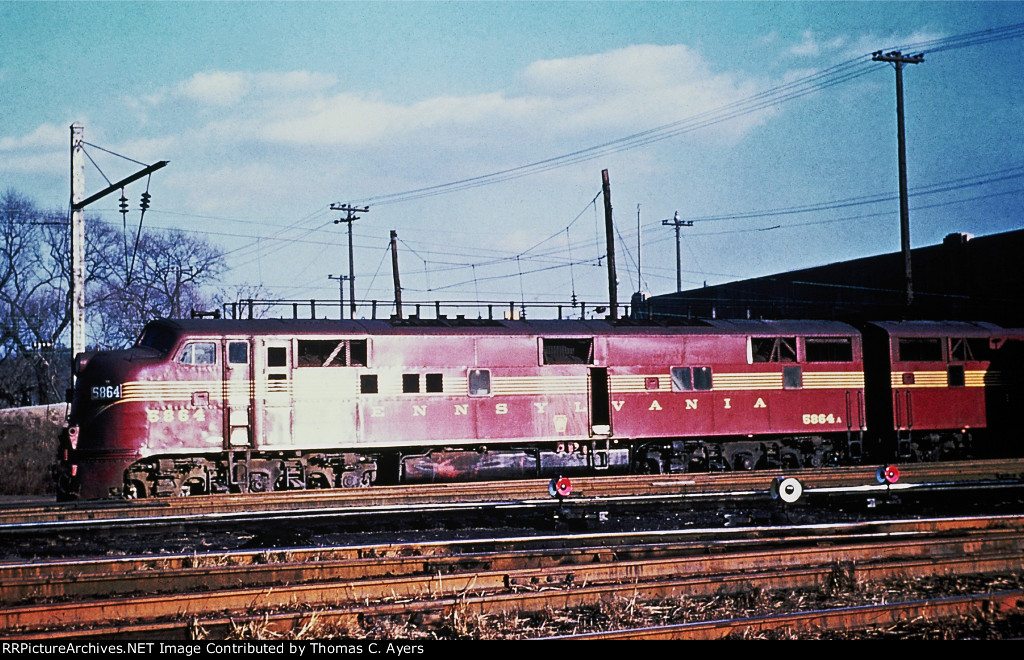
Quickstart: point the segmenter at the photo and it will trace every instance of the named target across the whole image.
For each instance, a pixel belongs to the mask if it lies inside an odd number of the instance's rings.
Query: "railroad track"
[[[658,475],[626,477],[586,477],[572,480],[569,494],[555,497],[548,480],[534,480],[401,486],[358,489],[280,492],[264,494],[207,496],[44,505],[13,506],[0,511],[0,535],[76,529],[116,529],[128,525],[153,527],[186,524],[223,524],[232,522],[382,516],[439,511],[500,511],[552,509],[583,509],[610,504],[666,502],[675,503],[724,497],[757,499],[771,495],[772,484],[785,477],[798,478],[803,496],[812,499],[840,494],[887,495],[897,492],[951,491],[960,488],[1021,487],[1024,483],[1024,459],[902,465],[897,483],[878,483],[878,466],[785,471],[768,470],[737,473]]]
[[[787,635],[833,631],[853,631],[880,628],[892,629],[909,622],[950,620],[959,617],[968,617],[981,612],[1002,616],[1019,613],[1024,609],[1024,589],[999,592],[846,607],[762,616],[718,620],[551,637],[548,639],[601,640],[702,640],[730,637],[755,638],[783,633]]]
[[[294,634],[315,624],[351,633],[370,622],[392,617],[425,625],[458,617],[488,617],[597,606],[618,600],[713,597],[753,591],[812,590],[934,575],[1020,574],[1024,569],[1024,515],[943,520],[898,521],[812,527],[567,536],[446,543],[404,544],[203,555],[0,564],[0,635],[7,639],[114,637],[173,639],[238,635],[240,626],[258,627],[262,634]]]

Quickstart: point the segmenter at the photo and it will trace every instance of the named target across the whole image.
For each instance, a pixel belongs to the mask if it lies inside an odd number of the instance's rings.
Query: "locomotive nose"
[[[55,472],[59,500],[104,498],[119,495],[122,486],[124,469],[138,456],[137,447],[119,441],[119,430],[125,427],[122,391],[124,382],[135,379],[142,364],[137,355],[129,351],[87,352],[76,355],[73,365],[75,383],[71,398],[71,410],[67,426],[60,437],[58,461]]]
[[[88,363],[94,356],[96,352],[84,352],[76,355],[72,366],[73,374],[77,379],[83,372]]]

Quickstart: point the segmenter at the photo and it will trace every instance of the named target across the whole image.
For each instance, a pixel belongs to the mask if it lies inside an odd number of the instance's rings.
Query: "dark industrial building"
[[[633,301],[634,310],[641,315],[664,319],[708,318],[881,320],[928,319],[987,321],[1006,326],[1024,327],[1024,229],[981,237],[973,237],[967,234],[950,234],[941,244],[911,250],[913,302],[907,307],[903,255],[899,252],[653,297],[643,302]]]

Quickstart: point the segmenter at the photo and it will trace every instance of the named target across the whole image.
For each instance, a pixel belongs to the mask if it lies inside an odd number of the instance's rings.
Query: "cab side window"
[[[779,362],[797,362],[796,337],[751,337],[750,342],[750,363]]]
[[[228,345],[228,360],[229,364],[248,364],[248,344],[245,342],[230,342]]]
[[[214,342],[192,342],[185,345],[180,354],[178,359],[178,363],[194,366],[214,365],[216,362],[216,351]]]
[[[708,391],[713,388],[712,367],[671,367],[671,381],[672,391],[676,392],[695,391]]]

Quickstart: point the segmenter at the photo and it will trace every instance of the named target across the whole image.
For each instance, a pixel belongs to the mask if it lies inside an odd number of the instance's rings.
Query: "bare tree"
[[[203,240],[180,231],[143,232],[136,246],[128,246],[131,253],[126,259],[118,256],[124,242],[116,229],[108,225],[96,224],[90,227],[93,280],[87,286],[92,334],[98,347],[109,348],[130,345],[138,336],[146,322],[158,317],[178,318],[190,315],[192,310],[207,309],[212,303],[203,291],[224,271],[224,258],[220,250]]]
[[[66,378],[60,357],[59,338],[69,324],[66,252],[66,217],[59,213],[41,211],[31,201],[9,189],[0,198],[0,372],[0,404],[21,405],[59,400]]]
[[[32,201],[10,189],[0,196],[0,407],[60,401],[70,381],[71,352],[63,343],[71,321],[69,223],[66,211],[41,211]],[[214,282],[225,268],[222,251],[199,238],[179,231],[149,231],[127,236],[123,230],[87,216],[86,283],[88,349],[122,348],[134,343],[145,323],[156,317],[188,316],[192,309],[207,309],[211,304],[203,289]]]

